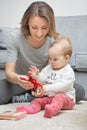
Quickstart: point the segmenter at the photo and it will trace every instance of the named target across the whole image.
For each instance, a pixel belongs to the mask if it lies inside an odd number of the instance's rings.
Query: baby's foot
[[[53,114],[52,115],[53,111],[52,113],[53,109],[49,104],[45,106],[45,108],[44,117],[49,118],[51,118]]]
[[[45,106],[45,110],[44,117],[51,118],[53,116],[57,115],[60,110],[58,107],[58,105],[52,105],[48,104]]]
[[[25,106],[20,106],[18,107],[17,107],[16,111],[18,112],[22,111],[26,111],[28,115],[29,114],[34,114],[35,112],[34,108],[33,107]]]

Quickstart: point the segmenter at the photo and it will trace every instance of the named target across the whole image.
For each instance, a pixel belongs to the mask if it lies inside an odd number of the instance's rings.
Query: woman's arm
[[[6,63],[6,68],[5,66],[6,72],[6,76],[8,81],[15,84],[18,84],[23,88],[27,90],[32,89],[34,87],[32,83],[30,81],[29,83],[28,76],[24,75],[20,75],[16,73],[15,74],[15,69],[16,63],[11,62],[7,62],[9,63]],[[21,80],[24,78],[26,80]]]
[[[16,63],[10,62],[6,63],[6,66],[5,67],[7,80],[12,83],[18,84],[18,77],[17,79],[18,75],[19,74],[15,73],[15,69]]]

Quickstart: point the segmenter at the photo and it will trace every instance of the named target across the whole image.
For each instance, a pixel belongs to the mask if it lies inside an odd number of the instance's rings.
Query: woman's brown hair
[[[30,33],[29,27],[28,23],[29,25],[29,20],[31,16],[38,16],[46,18],[48,22],[49,27],[49,31],[47,35],[54,38],[57,38],[59,34],[56,32],[55,22],[55,18],[53,10],[46,2],[37,1],[35,2],[34,2],[28,7],[23,16],[21,22],[21,30],[23,34],[25,37],[25,39],[28,35],[32,35]]]

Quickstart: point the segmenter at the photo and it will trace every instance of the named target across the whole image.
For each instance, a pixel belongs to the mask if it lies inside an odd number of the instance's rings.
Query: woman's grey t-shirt
[[[8,36],[9,35],[8,39],[7,42],[8,40],[7,47],[7,62],[16,62],[16,72],[20,74],[27,74],[27,73],[29,70],[30,65],[34,65],[38,67],[39,70],[40,68],[40,70],[48,64],[48,50],[52,42],[52,38],[48,37],[46,39],[43,45],[43,46],[38,49],[32,48],[31,46],[24,37],[21,32],[20,29],[15,29],[14,31],[10,32],[9,32]]]

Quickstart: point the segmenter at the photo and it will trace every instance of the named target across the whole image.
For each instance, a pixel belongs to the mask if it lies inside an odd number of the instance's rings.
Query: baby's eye
[[[57,61],[59,59],[54,59],[54,61]]]

